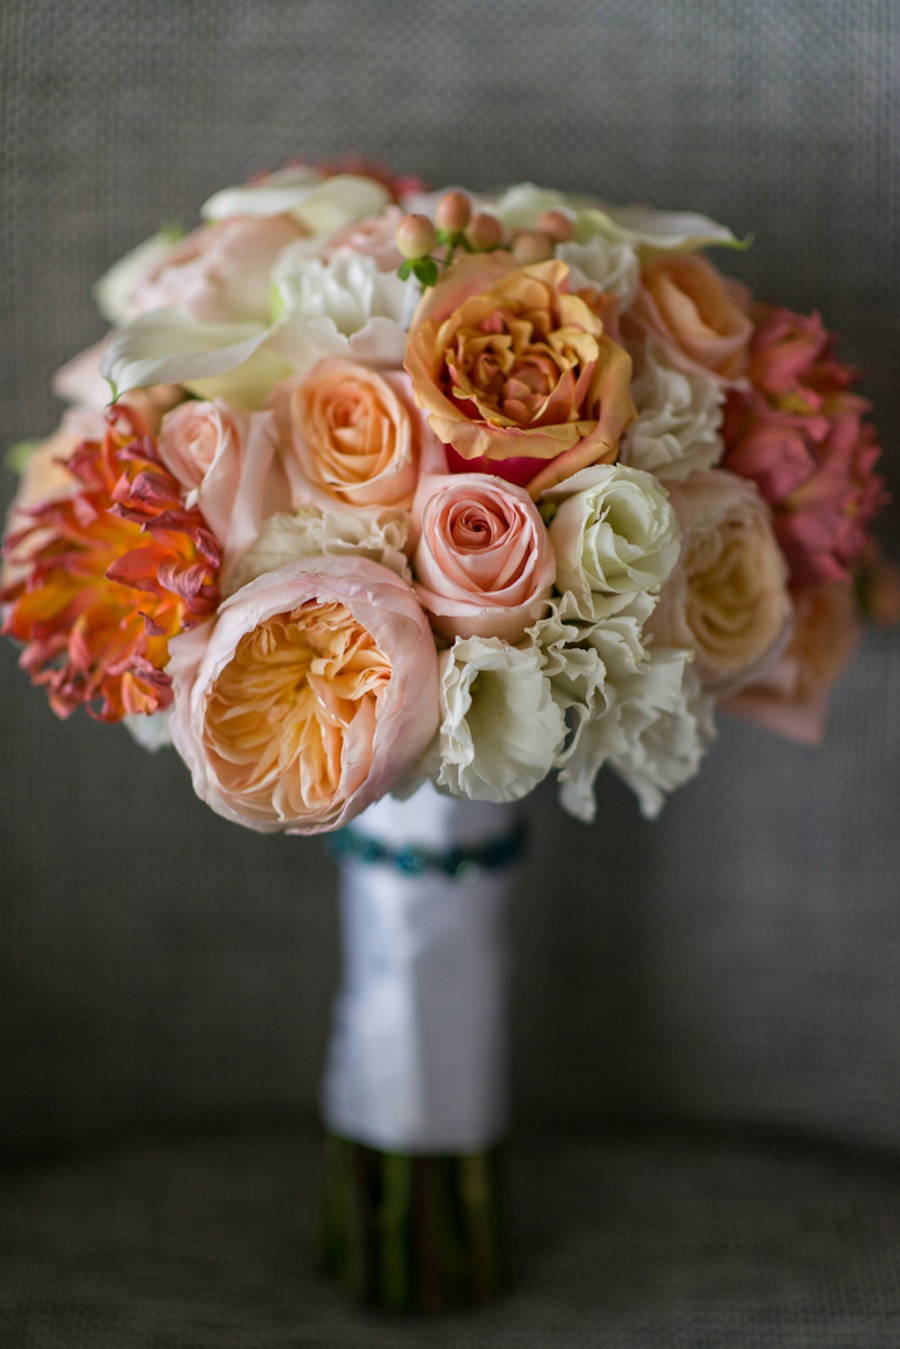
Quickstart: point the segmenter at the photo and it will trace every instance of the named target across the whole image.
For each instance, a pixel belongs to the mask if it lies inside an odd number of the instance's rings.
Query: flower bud
[[[470,200],[467,195],[459,191],[452,191],[445,194],[438,204],[435,213],[435,222],[438,228],[449,233],[458,233],[464,230],[469,223],[472,216]]]
[[[548,236],[556,243],[562,243],[570,241],[574,234],[574,227],[570,218],[564,211],[557,209],[551,209],[543,212],[538,218],[535,227],[537,231]]]
[[[419,214],[406,214],[397,228],[396,241],[397,248],[406,259],[414,260],[428,256],[434,248],[436,241],[435,229],[431,221],[427,216]]]
[[[504,235],[503,225],[498,217],[488,212],[478,212],[472,219],[466,231],[466,238],[468,242],[475,251],[485,251],[498,247],[503,243]]]
[[[512,245],[512,251],[517,261],[523,265],[527,265],[550,260],[554,255],[555,248],[553,240],[546,234],[535,231],[521,231],[515,235]]]

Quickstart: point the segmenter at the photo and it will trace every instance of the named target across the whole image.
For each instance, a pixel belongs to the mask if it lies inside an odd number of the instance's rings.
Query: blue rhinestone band
[[[454,847],[441,851],[413,845],[392,847],[369,835],[350,827],[337,831],[326,839],[327,850],[336,861],[351,860],[364,863],[390,866],[402,874],[412,877],[434,870],[461,882],[474,881],[486,870],[495,870],[510,866],[519,861],[524,853],[527,829],[524,821],[520,821],[510,833],[472,847]]]

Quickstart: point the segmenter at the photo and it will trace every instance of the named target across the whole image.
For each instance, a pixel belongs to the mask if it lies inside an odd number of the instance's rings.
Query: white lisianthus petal
[[[401,323],[406,302],[407,286],[394,272],[380,271],[375,258],[344,248],[336,250],[328,260],[309,256],[308,246],[301,242],[284,249],[272,271],[272,281],[277,297],[276,306],[290,314],[309,319],[323,317],[332,319],[341,333],[348,337],[362,329],[374,315]]]
[[[412,580],[404,551],[409,527],[409,513],[400,509],[326,509],[310,504],[301,507],[292,514],[278,513],[266,520],[255,543],[242,557],[223,589],[227,596],[261,575],[276,570],[297,559],[319,556],[362,556],[387,567],[407,581]]]
[[[391,201],[388,189],[371,178],[341,173],[324,179],[317,170],[300,167],[270,175],[256,183],[224,189],[208,199],[200,211],[203,218],[215,220],[238,216],[262,216],[290,214],[311,234],[320,236],[329,234],[367,216],[379,213]]]
[[[714,245],[740,249],[748,246],[751,239],[739,240],[731,230],[702,215],[697,214],[654,210],[641,204],[622,207],[582,210],[577,214],[575,236],[577,241],[584,242],[597,233],[616,241],[630,243],[643,258],[671,252],[691,252]]]
[[[126,715],[123,719],[123,724],[137,744],[146,751],[156,753],[159,749],[171,747],[172,743],[169,723],[171,713],[170,709],[149,715],[143,714]]]
[[[692,472],[713,468],[720,460],[725,448],[720,432],[724,394],[721,384],[699,371],[691,372],[673,367],[667,360],[663,347],[650,337],[632,349],[636,372],[631,388],[637,414],[636,420],[624,433],[620,448],[620,461],[653,474],[660,479],[685,480]]]
[[[664,795],[696,775],[703,753],[714,737],[712,699],[703,694],[690,665],[691,653],[681,649],[651,649],[634,669],[612,669],[593,713],[579,724],[578,734],[560,774],[560,802],[569,813],[589,823],[595,816],[594,782],[599,771],[608,763],[637,795],[644,818],[655,818],[664,803]]]
[[[496,638],[470,638],[458,641],[440,657],[441,713],[442,721],[439,733],[440,768],[436,783],[456,794],[493,802],[517,800],[533,789],[549,772],[562,745],[566,730],[563,714],[552,698],[550,683],[542,671],[542,658],[536,648],[518,649]]]
[[[111,323],[117,325],[127,322],[138,313],[130,298],[138,281],[150,270],[165,259],[181,236],[181,232],[173,229],[161,231],[141,243],[113,265],[94,285],[93,294],[101,315]]]
[[[640,284],[640,266],[637,254],[631,244],[625,241],[616,241],[597,234],[585,242],[568,242],[557,245],[556,256],[583,275],[586,282],[616,296],[619,302],[619,313],[625,312],[636,298]],[[581,288],[574,279],[570,287],[574,290]]]
[[[582,616],[595,618],[623,607],[618,599],[642,592],[656,594],[678,560],[681,531],[665,490],[651,474],[616,464],[587,467],[545,494],[545,499],[559,506],[548,528],[557,559],[557,590],[571,592],[579,602]]]

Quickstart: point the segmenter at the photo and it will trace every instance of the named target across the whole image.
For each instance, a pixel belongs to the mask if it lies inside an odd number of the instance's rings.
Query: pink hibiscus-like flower
[[[410,586],[393,572],[365,558],[322,557],[295,561],[248,584],[221,605],[214,623],[172,644],[171,674],[176,697],[170,728],[174,744],[191,771],[195,792],[221,816],[263,832],[313,833],[339,827],[394,787],[409,771],[434,736],[439,720],[437,656],[428,622]]]
[[[864,548],[870,523],[885,500],[884,481],[874,470],[881,451],[875,428],[864,419],[870,403],[850,391],[857,373],[834,356],[834,342],[817,313],[807,317],[779,307],[761,306],[753,312],[756,322],[748,366],[749,388],[731,390],[726,403],[723,431],[726,447],[724,467],[755,482],[773,510],[776,535],[790,565],[793,586],[848,580],[850,566]]]
[[[419,539],[413,560],[419,598],[431,616],[433,629],[445,638],[497,637],[514,644],[524,636],[526,628],[539,618],[555,581],[555,559],[546,528],[527,491],[486,474],[425,475],[413,507],[413,527]]]
[[[616,310],[614,297],[592,290],[570,292],[568,264],[556,259],[523,267],[503,251],[458,259],[423,298],[410,330],[406,361],[416,398],[436,436],[459,457],[448,454],[451,469],[484,470],[526,486],[533,498],[586,466],[616,460],[621,433],[635,416],[630,393],[631,358],[608,331]]]

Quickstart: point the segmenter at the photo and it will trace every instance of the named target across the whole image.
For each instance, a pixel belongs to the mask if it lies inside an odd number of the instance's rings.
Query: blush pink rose
[[[746,368],[748,346],[754,327],[746,313],[742,288],[722,276],[707,259],[698,254],[677,254],[664,256],[643,265],[639,293],[623,324],[627,332],[637,330],[655,335],[680,365],[726,382],[741,378]]]
[[[423,436],[428,434],[411,396],[409,377],[401,371],[376,371],[350,360],[335,358],[321,361],[307,375],[288,380],[275,387],[271,399],[288,470],[292,475],[297,499],[303,497],[307,484],[330,500],[357,506],[409,506],[415,493]]]
[[[291,510],[291,495],[288,479],[278,454],[274,417],[270,412],[249,412],[232,409],[226,403],[187,401],[164,416],[157,440],[161,460],[187,492],[188,505],[198,507],[223,550],[222,588],[227,592],[230,574],[245,551],[256,541],[263,521],[277,512]]]
[[[429,625],[411,587],[393,572],[365,559],[329,557],[296,561],[256,579],[222,604],[214,621],[172,641],[169,667],[176,698],[170,724],[173,742],[190,769],[196,793],[221,816],[263,832],[314,833],[339,827],[400,782],[431,742],[439,721],[437,656]]]
[[[830,690],[849,660],[859,635],[852,586],[837,583],[803,588],[794,592],[794,631],[790,644],[764,677],[742,689],[722,704],[725,709],[787,738],[810,745],[819,744],[823,734]]]
[[[149,268],[127,299],[136,314],[174,306],[185,308],[202,320],[213,322],[269,322],[270,279],[273,266],[284,248],[307,235],[301,226],[287,214],[264,217],[235,217],[200,227],[178,242],[163,260]]]
[[[418,597],[430,615],[433,629],[444,638],[498,637],[514,644],[524,636],[526,628],[540,616],[554,584],[555,560],[547,529],[526,490],[483,473],[423,477],[413,508],[413,533],[419,539],[412,559]]]
[[[749,388],[729,391],[723,426],[726,453],[722,464],[732,472],[753,480],[774,511],[775,531],[791,568],[792,585],[801,586],[849,580],[849,567],[865,548],[869,524],[885,501],[884,480],[874,471],[881,451],[875,427],[863,420],[870,404],[850,391],[857,374],[834,357],[834,341],[816,313],[807,317],[782,308],[759,306],[754,312],[756,327],[750,347]]]
[[[464,462],[460,467],[482,469],[526,486],[534,498],[580,469],[617,458],[620,435],[635,415],[630,393],[631,358],[609,333],[616,300],[597,291],[570,292],[568,265],[555,259],[522,268],[508,252],[498,252],[459,258],[424,296],[410,327],[405,365],[413,380],[414,395],[436,436]]]

